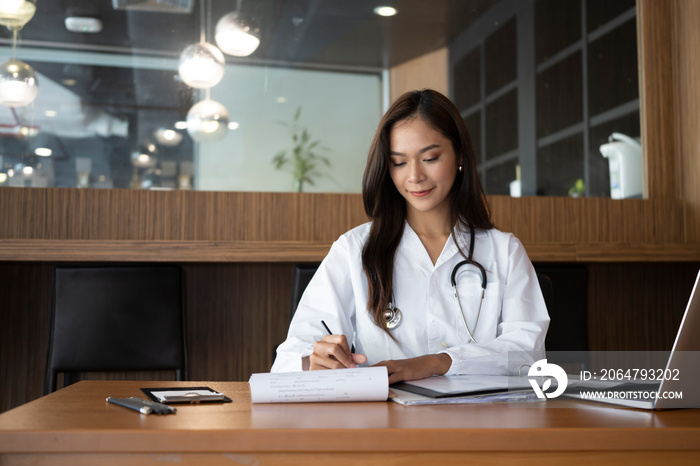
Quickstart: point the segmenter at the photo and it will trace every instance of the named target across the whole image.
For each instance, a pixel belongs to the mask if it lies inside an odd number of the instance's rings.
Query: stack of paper
[[[351,369],[345,369],[280,373],[263,373],[253,374],[249,380],[251,391],[251,398],[253,403],[322,402],[369,401],[386,401],[388,397],[388,376],[386,366]]]

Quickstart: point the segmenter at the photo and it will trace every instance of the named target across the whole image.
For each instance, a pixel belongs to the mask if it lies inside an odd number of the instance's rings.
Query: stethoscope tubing
[[[461,317],[471,342],[478,344],[466,320],[465,314],[462,307],[456,283],[458,270],[465,265],[473,265],[478,269],[481,275],[481,281],[482,293],[476,319],[474,326],[474,333],[478,325],[479,320],[487,283],[487,276],[484,267],[479,263],[473,259],[473,254],[475,242],[475,235],[474,228],[470,226],[470,244],[468,256],[466,259],[458,263],[453,269],[451,275],[451,283],[459,311]],[[393,329],[400,323],[402,316],[401,311],[393,305],[394,301],[392,297],[392,302],[390,302],[384,315],[385,324],[389,330]]]
[[[473,259],[473,254],[475,242],[475,235],[474,228],[470,226],[470,244],[468,257],[464,260],[458,263],[453,269],[451,276],[451,283],[456,301],[459,309],[459,313],[461,317],[469,337],[473,343],[478,344],[477,340],[475,339],[469,326],[466,320],[465,314],[462,307],[456,283],[456,278],[458,270],[465,265],[473,265],[479,269],[481,276],[481,281],[482,293],[477,313],[477,317],[474,326],[474,333],[477,328],[486,288],[487,284],[487,278],[485,269],[481,264]]]

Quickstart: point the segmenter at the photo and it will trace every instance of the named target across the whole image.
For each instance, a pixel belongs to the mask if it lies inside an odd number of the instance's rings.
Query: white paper
[[[360,368],[279,373],[264,373],[252,374],[249,380],[251,391],[252,403],[324,402],[369,401],[386,401],[388,397],[388,374],[385,366]]]

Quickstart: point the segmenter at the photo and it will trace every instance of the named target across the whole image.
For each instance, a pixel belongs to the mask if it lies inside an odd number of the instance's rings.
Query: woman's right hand
[[[325,335],[323,339],[315,343],[313,352],[309,357],[309,370],[337,369],[344,368],[355,368],[357,364],[364,364],[368,358],[364,355],[351,353],[350,347],[344,335]]]

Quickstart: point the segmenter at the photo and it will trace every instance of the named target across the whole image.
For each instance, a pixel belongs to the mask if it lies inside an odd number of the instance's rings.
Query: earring
[[[458,169],[461,173],[463,171],[463,167],[464,166],[460,165],[459,164]]]

